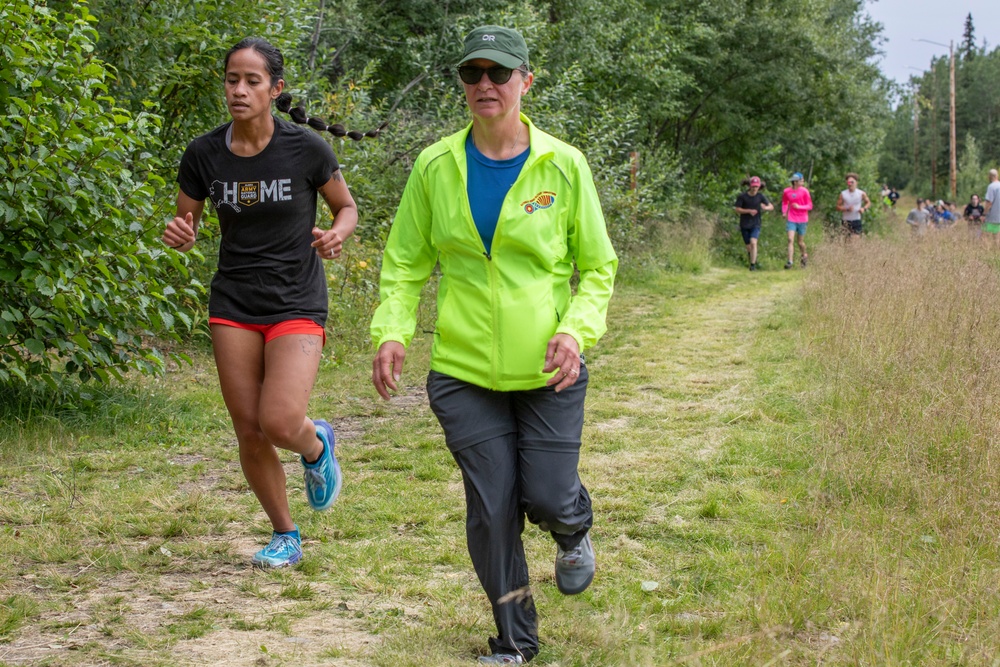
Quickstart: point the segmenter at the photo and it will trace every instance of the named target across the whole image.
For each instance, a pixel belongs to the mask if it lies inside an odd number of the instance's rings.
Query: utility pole
[[[919,168],[919,153],[918,149],[919,127],[919,98],[916,87],[914,85],[913,98],[913,106],[914,146],[913,150],[914,158],[914,177],[913,179],[914,187],[917,183]]]
[[[938,131],[936,118],[937,100],[936,75],[936,67],[932,67],[932,89],[931,112],[931,153],[930,157],[931,179],[931,193],[933,198],[937,198],[936,182],[937,180],[936,166],[937,146],[937,131]]]
[[[917,186],[919,174],[919,127],[920,101],[919,88],[915,79],[911,77],[910,84],[913,101],[913,171],[912,188]],[[912,66],[908,68],[921,72],[925,71]]]
[[[955,63],[953,39],[948,45],[925,39],[914,39],[914,40],[949,48],[950,92],[950,101],[949,108],[950,114],[949,140],[950,144],[949,155],[950,161],[949,176],[951,196],[953,202],[957,197],[956,113]],[[932,173],[932,190],[936,197],[936,175]],[[936,135],[936,121],[931,121],[935,123],[932,133],[932,137]],[[932,71],[936,74],[936,67]]]
[[[954,43],[952,39],[949,46],[950,74],[950,181],[951,201],[956,203],[957,197],[957,167],[956,144],[956,91],[955,68]]]

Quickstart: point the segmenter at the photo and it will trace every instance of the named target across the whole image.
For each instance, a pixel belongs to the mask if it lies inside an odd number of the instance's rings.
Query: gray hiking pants
[[[489,390],[431,370],[427,383],[430,405],[445,432],[446,442],[462,472],[467,504],[466,530],[469,552],[476,572],[492,606],[498,636],[489,640],[491,651],[523,655],[529,661],[538,651],[536,612],[529,588],[529,575],[521,536],[525,518],[550,533],[564,551],[576,547],[593,524],[590,497],[577,473],[588,372],[582,363],[578,382],[557,394],[551,387],[522,391],[501,392]]]

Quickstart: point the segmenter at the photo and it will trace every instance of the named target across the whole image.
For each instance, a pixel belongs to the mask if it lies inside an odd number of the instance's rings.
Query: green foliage
[[[885,127],[886,132],[878,162],[878,172],[881,180],[900,190],[910,185],[914,175],[914,139],[912,102],[904,98],[893,112]]]
[[[0,113],[0,169],[6,176],[0,195],[0,381],[62,387],[68,379],[109,381],[131,368],[146,372],[156,371],[164,364],[161,353],[146,343],[151,333],[170,338],[177,323],[189,325],[191,320],[177,309],[175,289],[163,286],[162,278],[171,271],[186,275],[184,264],[165,254],[156,240],[162,211],[157,205],[157,188],[164,184],[154,171],[160,166],[154,154],[159,118],[144,112],[131,114],[108,95],[109,71],[94,52],[93,18],[83,4],[61,17],[34,0],[15,0],[0,8],[4,59],[0,60],[2,89]],[[197,284],[183,288],[188,296],[194,295]]]
[[[984,197],[986,187],[989,183],[988,170],[982,163],[978,141],[972,136],[968,136],[965,141],[964,149],[959,159],[957,178],[957,203],[970,200],[972,194],[979,194],[980,198]]]
[[[693,223],[689,212],[700,206],[726,216],[739,180],[752,171],[779,187],[792,169],[808,173],[815,199],[835,197],[847,169],[862,172],[864,188],[875,189],[874,160],[887,110],[885,85],[873,64],[879,29],[864,18],[858,3],[839,0],[749,2],[745,0],[502,0],[485,5],[474,0],[363,3],[358,0],[223,0],[211,3],[51,0],[47,9],[26,0],[11,5],[46,18],[46,43],[64,42],[59,58],[78,48],[78,73],[91,65],[99,69],[46,94],[68,110],[41,113],[29,130],[8,119],[25,114],[16,104],[15,78],[34,79],[37,68],[22,55],[4,62],[0,90],[8,131],[40,132],[48,120],[88,109],[83,150],[103,146],[105,162],[86,165],[116,184],[111,196],[91,192],[89,206],[63,212],[65,229],[84,228],[97,240],[112,282],[96,267],[53,269],[54,254],[38,251],[48,263],[23,277],[62,284],[81,278],[89,288],[101,286],[103,300],[130,299],[137,311],[124,320],[113,307],[84,322],[79,330],[93,346],[126,337],[137,347],[135,320],[157,336],[180,316],[189,329],[200,330],[205,310],[203,290],[215,268],[219,229],[210,210],[201,228],[198,250],[190,256],[165,255],[149,269],[157,244],[147,245],[172,211],[177,160],[189,140],[226,120],[221,83],[224,52],[244,36],[260,35],[284,53],[286,87],[315,116],[363,130],[390,121],[379,140],[357,143],[332,140],[360,210],[357,239],[342,263],[331,263],[331,337],[350,348],[366,342],[367,318],[376,301],[379,254],[414,157],[427,145],[469,122],[454,68],[465,32],[477,24],[496,23],[519,27],[528,42],[536,81],[524,109],[539,127],[580,148],[591,163],[611,235],[624,263],[648,261],[648,249],[668,238],[662,259],[673,268],[704,269],[703,225]],[[25,377],[67,361],[84,377],[101,375],[72,356],[90,352],[51,327],[21,336],[47,345],[12,340],[7,353],[21,358]],[[33,191],[53,211],[87,188],[54,186],[55,191]],[[31,304],[8,312],[5,331],[37,318]],[[48,288],[51,307],[67,321],[81,320],[75,306],[53,301],[61,287]],[[128,234],[102,234],[83,218],[113,226],[126,218],[136,228]],[[37,178],[65,184],[60,171],[77,169],[64,160]],[[48,126],[43,152],[68,131],[60,120]],[[142,291],[115,271],[124,263],[124,273],[164,287]],[[30,43],[12,22],[5,31],[4,45]],[[124,118],[106,127],[90,106]],[[73,17],[90,16],[81,28],[73,19],[54,27],[59,11]],[[18,245],[17,262],[43,261]],[[38,218],[20,217],[31,230],[43,229]],[[89,261],[84,245],[63,239]],[[112,245],[134,239],[137,252]],[[16,150],[17,139],[5,142],[5,156]],[[68,38],[73,29],[85,36],[83,43]],[[151,353],[147,370],[154,370],[158,357]]]
[[[315,12],[314,3],[297,0],[282,3],[275,0],[221,0],[217,2],[167,2],[159,0],[138,3],[131,0],[90,0],[90,9],[97,18],[99,40],[94,47],[115,74],[108,82],[110,92],[124,106],[136,113],[151,104],[162,119],[160,154],[168,171],[172,170],[188,142],[196,136],[228,120],[222,90],[223,62],[226,51],[245,36],[262,36],[278,46],[286,57],[286,79],[297,96],[305,91],[298,87],[304,60],[301,56],[312,26],[310,12]]]
[[[950,64],[948,54],[933,59],[928,70],[910,79],[910,91],[901,98],[892,119],[887,125],[887,133],[878,170],[898,186],[906,174],[909,190],[920,196],[950,199],[949,177],[950,161]],[[966,39],[958,45],[955,54],[956,153],[961,163],[973,161],[986,168],[1000,163],[1000,47],[988,52],[982,47],[975,47],[972,19],[970,14],[965,23]],[[956,197],[959,202],[967,200],[971,192],[984,190],[985,181],[973,182],[975,168],[970,164],[959,164],[959,185]]]
[[[159,142],[148,150],[157,159],[151,170],[160,177],[152,199],[163,206],[154,225],[161,225],[173,212],[176,170],[183,150],[193,138],[229,120],[225,106],[222,84],[225,52],[246,36],[263,36],[281,49],[285,57],[287,89],[309,106],[326,91],[305,68],[310,35],[316,10],[315,3],[302,0],[229,0],[176,3],[159,0],[137,3],[130,0],[91,0],[89,6],[95,16],[99,38],[93,48],[111,70],[107,80],[108,93],[134,114],[148,110],[162,119],[157,131]],[[180,291],[191,285],[208,285],[216,267],[219,228],[213,211],[208,209],[199,234],[199,245],[193,261],[179,259],[188,269],[174,275],[170,288]],[[203,298],[186,298],[181,301],[187,315],[199,328],[206,318]],[[73,7],[78,0],[62,3]]]

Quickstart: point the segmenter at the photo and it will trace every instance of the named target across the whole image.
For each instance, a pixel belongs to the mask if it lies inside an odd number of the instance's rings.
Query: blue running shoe
[[[318,511],[327,509],[336,499],[340,492],[342,484],[342,472],[334,454],[335,444],[335,436],[332,426],[324,420],[313,420],[317,430],[317,436],[324,445],[323,453],[315,463],[310,464],[303,458],[305,488],[308,502],[313,509]]]
[[[273,532],[271,541],[268,546],[256,553],[252,559],[253,566],[260,568],[277,568],[294,565],[301,560],[303,553],[301,547],[301,542],[297,526],[294,533],[281,533]]]

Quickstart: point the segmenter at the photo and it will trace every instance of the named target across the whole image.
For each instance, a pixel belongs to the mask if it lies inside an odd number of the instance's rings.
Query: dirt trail
[[[8,643],[0,644],[0,665],[60,664],[225,665],[262,667],[281,664],[367,667],[373,650],[383,639],[368,632],[361,616],[378,607],[380,601],[359,593],[323,590],[323,583],[310,582],[318,597],[332,601],[329,607],[317,611],[315,605],[298,608],[290,632],[268,626],[276,611],[288,611],[299,603],[280,596],[281,583],[234,561],[214,562],[178,562],[169,574],[106,573],[98,564],[88,573],[74,565],[37,565],[17,580],[0,585],[2,596],[20,594],[40,599],[72,601],[73,610],[43,612],[40,624],[19,629]],[[709,296],[646,294],[631,289],[613,314],[624,326],[617,331],[615,322],[601,353],[589,364],[593,373],[631,357],[630,371],[616,383],[602,381],[600,390],[610,392],[610,407],[602,416],[590,417],[588,427],[605,437],[643,437],[632,430],[640,415],[653,416],[655,427],[668,432],[676,456],[710,457],[724,437],[725,423],[704,416],[736,413],[750,388],[751,369],[745,360],[753,329],[779,302],[787,300],[799,281],[752,279],[731,271],[712,271],[691,281],[710,286]],[[200,609],[208,609],[213,619],[235,610],[251,627],[214,626],[203,634],[173,643],[167,656],[156,644],[144,644],[143,637],[162,636],[163,629],[183,618],[197,619]],[[598,452],[585,465],[607,471],[643,462]],[[40,582],[87,581],[86,591],[53,591]],[[342,433],[361,434],[371,427],[360,418],[352,418],[337,426]],[[236,553],[253,551],[256,537],[224,538]],[[394,418],[416,411],[402,402]],[[120,545],[123,550],[144,548],[137,543]]]
[[[740,411],[751,390],[752,369],[748,362],[748,352],[754,343],[753,331],[781,304],[788,301],[801,284],[798,280],[751,280],[731,270],[715,270],[691,279],[692,283],[707,286],[711,292],[708,296],[635,294],[617,316],[632,324],[625,332],[612,334],[614,350],[601,355],[590,367],[598,371],[605,366],[621,366],[621,359],[633,358],[626,376],[610,379],[623,415],[656,416],[664,427],[673,431],[682,449],[699,450],[706,456],[718,445],[725,430],[725,424],[706,427],[706,418]],[[629,427],[629,417],[619,416],[595,421],[594,426],[601,430],[623,429]],[[609,378],[603,378],[602,389],[609,383]]]

